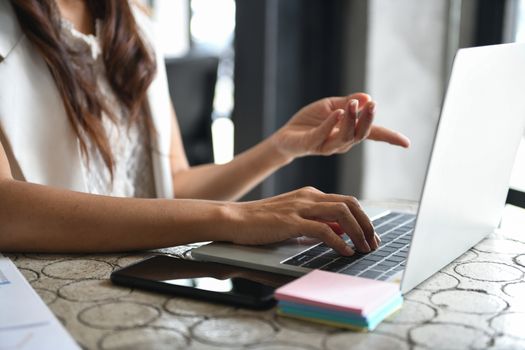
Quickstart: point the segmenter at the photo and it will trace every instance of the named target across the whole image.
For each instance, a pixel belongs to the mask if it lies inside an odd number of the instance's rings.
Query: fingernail
[[[350,247],[349,246],[345,246],[344,253],[349,256],[353,255],[354,254],[354,250]]]
[[[380,237],[376,232],[375,235],[375,236],[378,241],[378,242],[382,242],[381,238]]]
[[[337,119],[339,120],[343,119],[344,115],[344,111],[343,109],[339,109],[335,112],[337,112]]]
[[[369,105],[369,113],[375,113],[376,108],[376,104],[373,102],[372,101]]]
[[[352,104],[351,105],[352,110],[353,108],[353,113],[357,115],[359,114],[359,104],[357,100],[353,100]]]

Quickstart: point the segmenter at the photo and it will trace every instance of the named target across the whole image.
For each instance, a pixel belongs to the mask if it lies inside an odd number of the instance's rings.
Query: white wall
[[[362,197],[369,199],[385,199],[396,198],[417,200],[421,190],[443,95],[446,76],[445,46],[447,35],[448,2],[428,0],[370,0],[369,5],[368,48],[367,52],[366,89],[377,102],[377,123],[400,131],[409,136],[412,142],[411,148],[406,150],[379,143],[369,142],[364,143],[364,161]]]

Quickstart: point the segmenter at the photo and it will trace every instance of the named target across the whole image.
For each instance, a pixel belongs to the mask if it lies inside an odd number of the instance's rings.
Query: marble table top
[[[371,333],[355,333],[278,316],[274,309],[267,311],[252,311],[116,286],[109,281],[111,271],[154,254],[150,252],[122,254],[57,255],[45,254],[8,254],[33,287],[81,346],[87,349],[271,349],[284,350],[307,349],[487,349],[508,349],[525,348],[525,210],[507,205],[501,231],[490,236],[408,294],[402,310]],[[192,247],[184,246],[161,251],[169,254],[180,255]]]

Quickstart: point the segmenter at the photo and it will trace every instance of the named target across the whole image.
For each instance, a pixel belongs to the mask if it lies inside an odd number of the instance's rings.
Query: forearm
[[[172,246],[192,242],[215,240],[230,240],[227,230],[217,230],[217,226],[227,228],[227,204],[208,201],[144,199],[120,198],[85,194],[12,180],[1,180],[0,185],[0,252],[109,252],[148,249]]]
[[[174,191],[177,198],[197,198],[219,200],[235,200],[241,197],[257,185],[274,172],[292,160],[281,155],[276,149],[272,139],[268,138],[252,148],[238,155],[229,163],[218,165],[210,164],[193,167],[186,170],[181,170],[173,174]]]

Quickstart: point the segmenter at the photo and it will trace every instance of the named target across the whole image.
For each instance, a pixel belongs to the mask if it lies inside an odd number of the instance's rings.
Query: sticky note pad
[[[376,328],[378,324],[386,318],[400,309],[403,302],[403,297],[399,296],[390,301],[383,307],[374,311],[367,316],[363,316],[347,312],[336,310],[325,309],[314,306],[299,304],[283,301],[279,301],[278,311],[280,314],[317,322],[334,325],[335,326],[357,330],[372,330]]]
[[[343,328],[359,332],[367,332],[373,329],[369,329],[369,328],[356,325],[349,323],[340,323],[323,319],[317,317],[313,318],[306,317],[304,316],[286,312],[278,308],[277,312],[279,315],[296,319],[320,324],[338,328]]]
[[[393,283],[373,280],[359,277],[318,270],[315,270],[291,282],[275,291],[275,299],[296,303],[314,306],[327,309],[345,311],[365,316],[369,314],[373,313],[389,304],[392,300],[400,296],[399,285]]]

